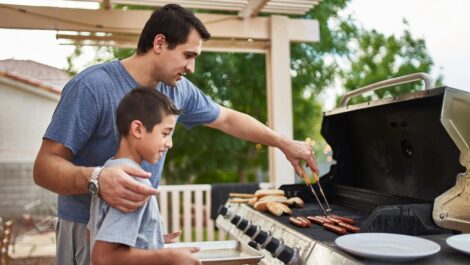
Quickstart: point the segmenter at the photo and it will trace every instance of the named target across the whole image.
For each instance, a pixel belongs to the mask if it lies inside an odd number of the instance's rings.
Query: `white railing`
[[[186,242],[195,241],[211,241],[215,240],[214,234],[215,230],[215,226],[214,221],[210,218],[211,200],[211,185],[205,184],[200,185],[160,185],[158,189],[159,192],[158,197],[160,212],[164,222],[165,227],[167,232],[177,231],[181,230],[183,232],[182,241]],[[222,231],[218,238],[225,239],[225,235]],[[206,235],[204,238],[204,231]],[[193,234],[195,235],[193,239]]]
[[[185,242],[198,241],[204,241],[225,240],[228,234],[221,230],[216,233],[214,220],[210,219],[211,211],[211,184],[200,184],[198,185],[161,185],[157,188],[159,192],[157,196],[161,216],[167,232],[182,230],[183,234],[180,240]],[[261,188],[267,188],[271,186],[269,183],[260,183]]]

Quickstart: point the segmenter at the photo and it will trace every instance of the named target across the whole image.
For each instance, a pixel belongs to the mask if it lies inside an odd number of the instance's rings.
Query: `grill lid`
[[[469,199],[470,178],[468,174],[460,175],[458,174],[467,170],[470,164],[470,121],[470,93],[447,87],[442,87],[417,92],[398,97],[388,98],[351,106],[344,106],[324,114],[321,133],[333,150],[333,158],[336,162],[327,175],[330,183],[431,202],[435,200],[434,212],[443,218],[434,219],[437,225],[448,228],[463,230],[454,224],[458,223],[470,228],[470,207],[463,202]],[[447,224],[452,215],[453,225]],[[437,199],[435,198],[447,191],[448,192]],[[448,201],[453,200],[459,207]],[[456,196],[461,198],[456,201]]]

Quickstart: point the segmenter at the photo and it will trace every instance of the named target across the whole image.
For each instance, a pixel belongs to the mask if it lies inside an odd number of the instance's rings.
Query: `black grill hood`
[[[438,196],[454,186],[458,174],[466,170],[459,162],[460,151],[443,126],[440,120],[445,96],[448,91],[458,91],[448,87],[442,87],[413,93],[407,95],[339,108],[324,114],[321,133],[333,150],[333,158],[337,163],[331,167],[330,172],[325,176],[331,184],[397,196],[431,202]]]

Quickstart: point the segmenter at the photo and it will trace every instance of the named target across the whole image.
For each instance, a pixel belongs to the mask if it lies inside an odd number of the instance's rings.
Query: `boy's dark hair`
[[[156,35],[161,34],[165,36],[169,49],[174,49],[177,45],[185,43],[187,40],[190,32],[193,28],[197,30],[203,40],[207,40],[210,38],[210,34],[202,22],[194,14],[194,13],[176,4],[168,4],[163,7],[153,12],[151,16],[146,23],[140,36],[137,48],[137,54],[143,54],[149,51],[153,46],[153,42]]]
[[[154,126],[162,121],[163,117],[170,115],[179,115],[181,112],[168,97],[153,88],[147,87],[137,87],[130,92],[122,99],[117,108],[116,115],[116,125],[121,136],[126,136],[129,134],[130,124],[135,120],[140,120],[148,132],[152,131]]]

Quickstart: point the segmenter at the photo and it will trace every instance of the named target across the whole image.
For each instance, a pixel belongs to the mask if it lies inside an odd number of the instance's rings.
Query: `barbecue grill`
[[[432,256],[413,261],[409,264],[469,264],[470,257],[446,246],[445,239],[454,234],[470,231],[470,210],[469,197],[470,177],[468,171],[470,164],[470,93],[447,87],[431,88],[431,83],[427,75],[419,73],[378,83],[355,91],[342,98],[340,107],[324,114],[321,133],[333,150],[333,158],[336,162],[327,174],[321,177],[320,182],[335,214],[353,218],[361,228],[361,232],[382,232],[412,235],[432,240],[441,246],[440,252]],[[381,262],[354,257],[339,249],[334,243],[338,235],[313,224],[310,228],[299,228],[289,223],[288,216],[276,216],[254,210],[250,205],[226,203],[219,211],[216,223],[219,228],[225,230],[234,238],[257,249],[264,255],[260,264],[381,264]],[[426,90],[350,106],[346,104],[350,97],[364,92],[424,78]],[[293,208],[293,216],[321,215],[322,211],[305,184],[281,185],[287,196],[300,196],[305,202],[305,208]]]

